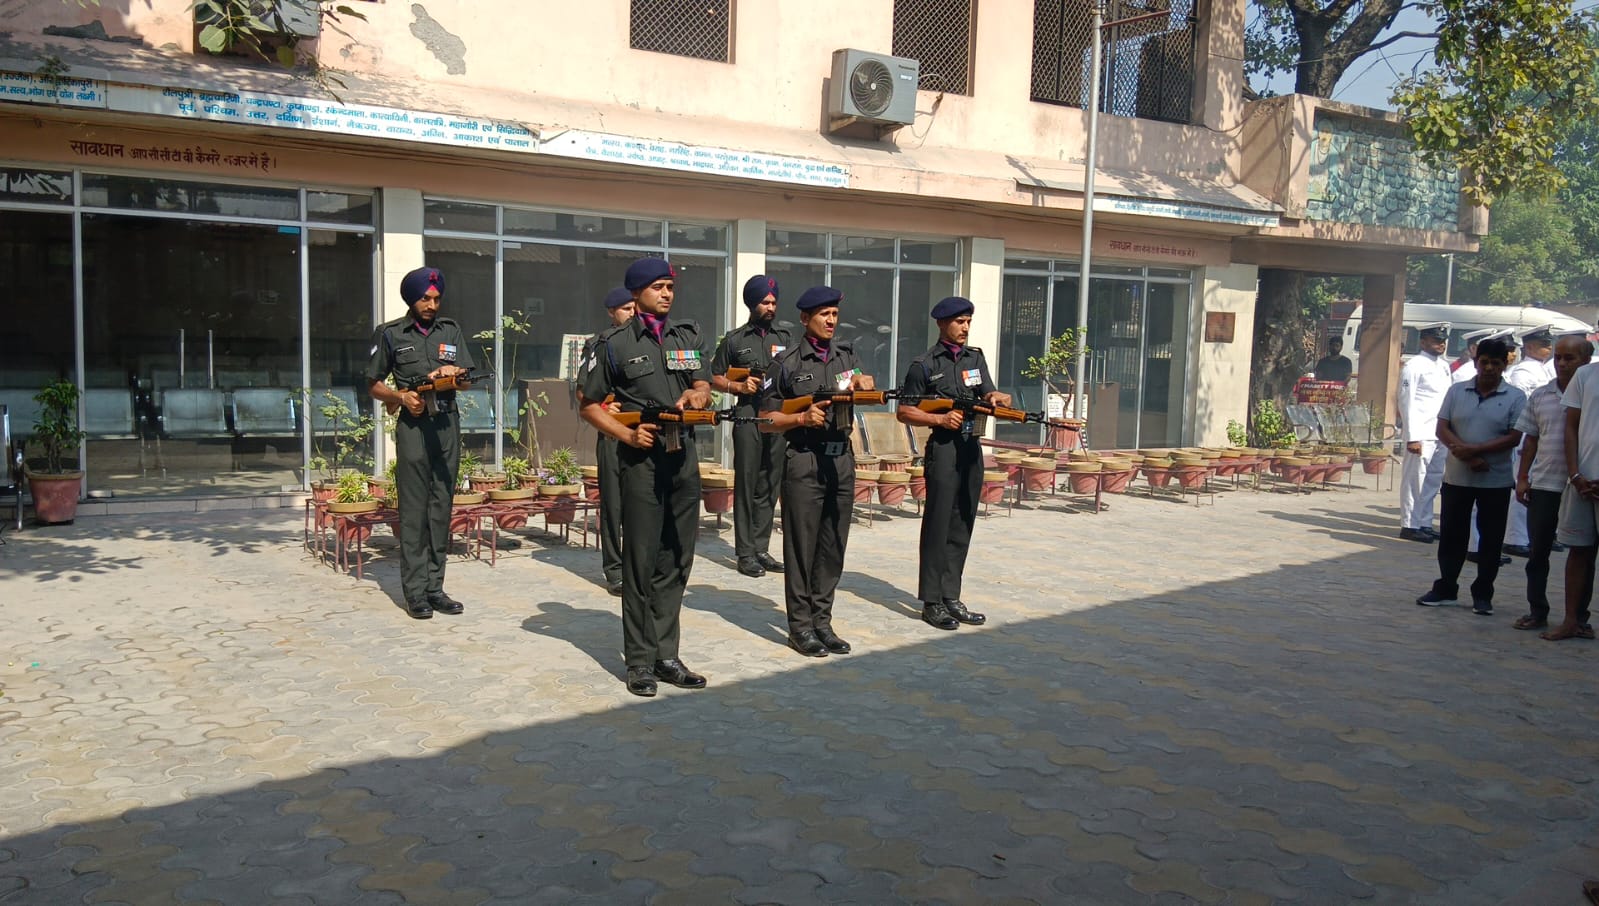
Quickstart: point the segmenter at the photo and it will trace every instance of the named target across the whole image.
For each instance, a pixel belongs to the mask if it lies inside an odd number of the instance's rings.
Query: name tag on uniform
[[[972,368],[974,369],[966,369],[961,372],[962,380],[964,386],[969,387],[981,386],[982,381],[980,369]]]
[[[808,383],[814,380],[815,375],[808,373],[801,373],[794,376],[793,383],[796,385]]]
[[[853,368],[840,373],[835,378],[835,382],[837,390],[846,390],[850,388],[854,376],[860,373],[859,368]]]
[[[454,344],[440,343],[438,347],[438,357],[441,362],[447,363],[451,363],[455,362],[457,355],[457,348]]]
[[[695,371],[700,367],[700,350],[664,350],[665,358],[665,366],[668,371]]]
[[[770,357],[774,359],[787,349],[784,345],[772,344],[770,348]]]
[[[942,372],[938,372],[930,375],[926,379],[929,384],[935,381],[939,380],[943,377]]]

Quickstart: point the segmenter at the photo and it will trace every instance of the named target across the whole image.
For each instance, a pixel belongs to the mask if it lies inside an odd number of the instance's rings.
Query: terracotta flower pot
[[[485,492],[504,488],[508,481],[508,477],[503,472],[469,476],[468,481],[470,489],[475,492]]]
[[[516,489],[507,489],[501,488],[489,490],[488,495],[489,499],[495,501],[517,501],[526,500],[536,497],[538,492],[536,487],[524,487]]]
[[[329,481],[317,481],[312,483],[311,488],[312,501],[319,503],[329,501],[334,497],[337,491],[337,483]]]
[[[452,502],[454,506],[473,506],[481,504],[486,500],[486,493],[480,492],[459,492],[453,495]]]
[[[854,501],[861,503],[870,503],[878,482],[879,472],[874,470],[870,471],[864,471],[857,467],[854,478]]]
[[[1178,465],[1173,468],[1173,472],[1182,488],[1195,489],[1203,487],[1209,473],[1209,469],[1201,465]]]
[[[896,471],[880,473],[877,491],[880,502],[886,505],[897,506],[902,503],[910,487],[912,479],[908,473]]]
[[[538,492],[541,497],[574,497],[582,493],[582,484],[561,484],[559,485],[538,485]]]
[[[907,470],[910,476],[909,487],[910,494],[913,499],[919,501],[925,500],[927,496],[925,473],[925,467],[919,466],[912,466]]]
[[[591,501],[598,501],[600,498],[600,488],[597,476],[592,478],[586,477],[583,480],[584,496]]]
[[[70,523],[75,520],[83,472],[73,472],[54,474],[35,473],[29,470],[28,481],[31,488],[35,506],[36,521],[47,524]]]
[[[1169,484],[1172,477],[1169,461],[1163,465],[1151,465],[1147,459],[1141,468],[1142,473],[1152,488],[1165,488]]]
[[[544,512],[546,523],[551,525],[560,524],[569,524],[574,520],[578,495],[574,492],[557,496],[543,495],[549,497],[550,505]],[[579,487],[577,486],[544,486],[548,487]]]
[[[527,523],[528,519],[528,514],[524,512],[500,513],[494,517],[497,526],[503,530],[510,530],[519,528]]]
[[[1390,457],[1385,454],[1378,456],[1361,456],[1360,463],[1364,474],[1379,475],[1383,474],[1390,461]]]
[[[1053,448],[1057,450],[1068,450],[1078,445],[1081,432],[1081,425],[1075,423],[1060,427],[1052,426],[1046,429],[1046,442]]]
[[[1039,457],[1035,458],[1030,457],[1021,461],[1020,468],[1025,486],[1027,490],[1040,493],[1053,490],[1056,479],[1056,461],[1052,458]]]
[[[1114,494],[1124,493],[1130,484],[1137,471],[1129,465],[1127,468],[1109,469],[1102,470],[1101,477],[1104,492]]]
[[[332,501],[328,505],[328,512],[335,514],[356,514],[376,511],[381,505],[379,500],[369,500],[365,501],[345,502]]]
[[[903,454],[885,454],[880,457],[879,467],[882,472],[906,473],[911,463],[913,457]]]
[[[395,490],[395,483],[384,478],[369,478],[367,484],[369,496],[375,499],[393,497]]]
[[[734,483],[731,475],[715,474],[703,474],[701,478],[703,504],[706,511],[713,514],[721,514],[731,512],[734,506]]]

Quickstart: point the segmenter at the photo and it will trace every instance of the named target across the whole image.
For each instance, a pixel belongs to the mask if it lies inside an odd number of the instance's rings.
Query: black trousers
[[[1445,482],[1440,491],[1441,510],[1440,523],[1441,528],[1437,554],[1441,577],[1434,583],[1433,592],[1452,599],[1458,596],[1458,579],[1466,558],[1472,507],[1477,507],[1476,524],[1480,538],[1478,576],[1471,588],[1473,599],[1492,601],[1512,491],[1510,487],[1480,488],[1455,485]]]
[[[918,599],[931,604],[960,599],[963,575],[980,498],[983,460],[980,442],[977,438],[940,437],[935,434],[927,443],[924,460],[927,493],[920,535]]]
[[[842,572],[853,509],[855,479],[854,462],[850,451],[835,457],[791,447],[787,451],[782,496],[783,549],[785,561],[784,586],[790,633],[830,627],[834,595]]]
[[[621,475],[623,589],[622,602],[623,648],[626,666],[644,666],[679,656],[679,616],[695,550],[701,487],[693,440],[685,438],[681,450],[669,453],[659,444],[647,451],[618,444]]]
[[[396,421],[396,490],[398,495],[402,589],[406,602],[424,601],[428,594],[442,591],[449,543],[449,527],[460,458],[458,416],[454,412],[417,416],[402,412]]]
[[[619,452],[619,441],[600,433],[596,442],[596,460],[598,472],[599,500],[599,531],[603,574],[607,581],[618,579],[622,574],[622,497]]]
[[[1550,610],[1547,594],[1547,580],[1550,569],[1550,556],[1557,533],[1562,492],[1530,489],[1527,510],[1527,521],[1530,552],[1525,569],[1527,578],[1527,597],[1530,613],[1539,620],[1547,620]]]
[[[782,433],[762,433],[757,424],[737,423],[732,428],[735,480],[734,503],[735,552],[739,559],[753,558],[758,554],[767,553],[773,528],[775,506],[783,483],[787,443]]]

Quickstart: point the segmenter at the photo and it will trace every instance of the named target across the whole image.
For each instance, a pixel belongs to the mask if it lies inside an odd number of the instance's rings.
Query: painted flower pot
[[[375,499],[389,498],[395,495],[395,483],[384,478],[369,478],[367,484],[369,496]]]
[[[880,457],[879,467],[881,472],[888,473],[906,473],[912,461],[912,457],[904,454],[885,454]]]
[[[868,454],[861,454],[854,457],[854,463],[857,476],[864,472],[874,474],[881,471],[880,464],[880,457]]]
[[[1101,475],[1103,483],[1103,489],[1105,493],[1117,494],[1124,493],[1127,489],[1136,473],[1135,469],[1129,467],[1124,469],[1102,470]]]
[[[1069,423],[1063,426],[1051,426],[1046,429],[1046,443],[1051,447],[1057,450],[1068,450],[1077,446],[1081,435],[1082,424],[1074,423]]]
[[[487,492],[487,496],[490,500],[498,502],[505,501],[524,501],[537,497],[537,487],[524,487],[516,489],[494,489]]]
[[[1172,478],[1170,462],[1166,462],[1162,464],[1152,465],[1150,460],[1146,460],[1141,469],[1142,473],[1152,488],[1164,488],[1168,486]]]
[[[519,528],[526,524],[528,520],[528,514],[524,512],[501,513],[494,517],[496,525],[502,530],[510,530]]]
[[[1007,474],[1002,471],[993,471],[985,470],[983,474],[983,484],[980,494],[980,501],[989,505],[1003,501],[1005,492],[1009,482]]]
[[[547,485],[540,488],[541,497],[549,498],[549,507],[543,511],[547,525],[569,524],[574,520],[578,493],[581,485]],[[563,489],[565,493],[555,494],[547,493],[545,488]]]
[[[909,489],[912,499],[919,501],[925,500],[927,496],[925,473],[925,467],[913,466],[907,470],[910,476]]]
[[[1025,487],[1029,492],[1045,492],[1054,490],[1057,475],[1056,462],[1053,458],[1037,457],[1029,457],[1021,461],[1020,468]]]
[[[598,501],[600,497],[600,488],[598,478],[591,478],[585,477],[583,481],[584,495],[588,501]]]
[[[322,503],[332,500],[337,491],[337,483],[330,481],[316,481],[311,484],[311,494],[313,502]]]
[[[1379,475],[1383,474],[1390,461],[1390,457],[1385,454],[1378,456],[1362,456],[1359,460],[1364,474]]]
[[[908,472],[884,472],[880,474],[877,490],[880,502],[886,505],[897,506],[903,502],[909,489],[912,480]]]
[[[870,503],[873,497],[873,493],[877,486],[879,475],[877,470],[865,471],[857,467],[854,477],[854,500],[859,503]]]
[[[714,514],[724,514],[732,511],[734,506],[734,483],[731,476],[719,474],[706,474],[701,477],[703,507],[708,512]]]
[[[83,472],[52,474],[39,474],[30,471],[28,480],[33,496],[37,521],[47,524],[70,523],[75,520]]]
[[[1097,460],[1081,460],[1070,462],[1064,467],[1067,473],[1068,485],[1071,491],[1078,494],[1088,494],[1095,493],[1099,488],[1100,477],[1099,473],[1103,471],[1104,464]]]
[[[367,500],[365,501],[343,502],[334,501],[329,503],[327,508],[329,513],[345,515],[372,512],[380,508],[380,500]]]
[[[474,475],[469,476],[467,480],[470,488],[473,492],[485,492],[504,488],[509,478],[502,472],[494,473]]]
[[[1201,465],[1177,465],[1172,470],[1181,487],[1188,489],[1198,489],[1204,486],[1210,470],[1206,467]]]

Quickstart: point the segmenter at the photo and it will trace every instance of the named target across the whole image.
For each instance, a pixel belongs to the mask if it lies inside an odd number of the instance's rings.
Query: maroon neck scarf
[[[638,311],[637,316],[650,334],[655,338],[658,343],[662,340],[668,317],[654,315],[648,312]]]
[[[830,353],[830,340],[820,340],[807,334],[806,339],[812,348],[821,358],[824,363],[828,360]]]

